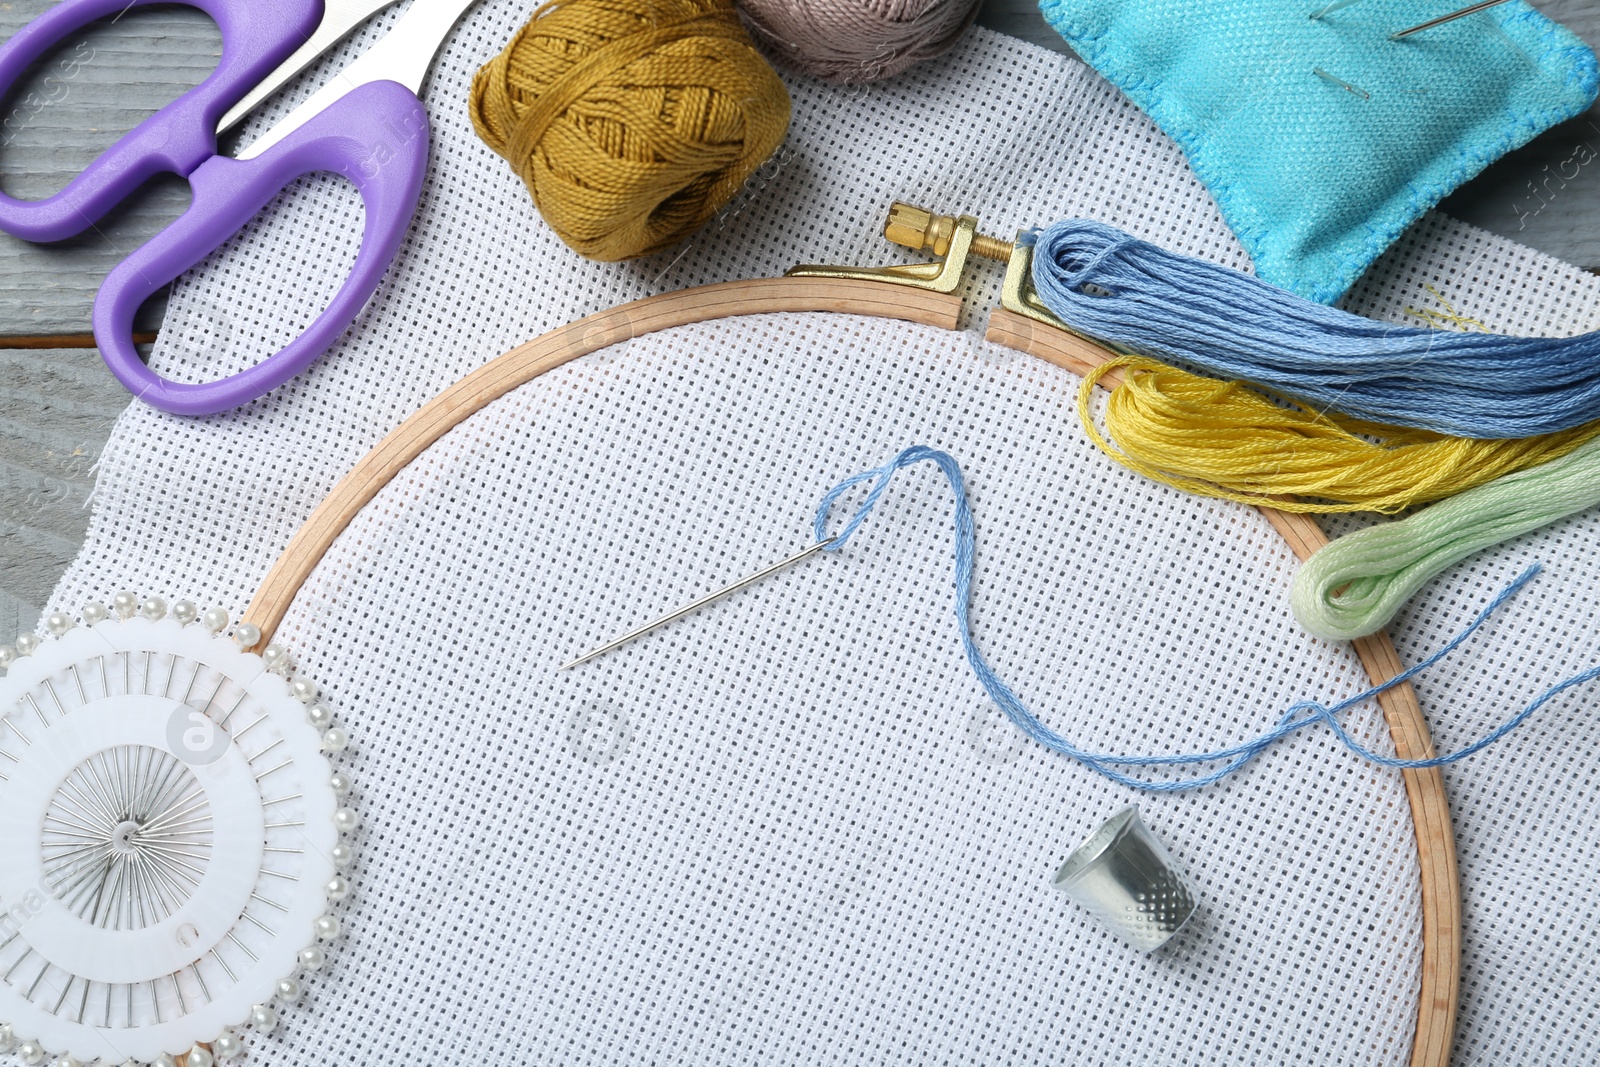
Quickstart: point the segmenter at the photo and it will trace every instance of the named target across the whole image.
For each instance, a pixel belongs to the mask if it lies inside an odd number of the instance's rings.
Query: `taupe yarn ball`
[[[738,0],[740,10],[752,34],[785,64],[801,72],[838,84],[871,82],[896,74],[915,64],[937,57],[952,47],[976,17],[982,0]]]
[[[738,193],[750,175],[782,144],[790,119],[790,102],[784,86],[743,27],[730,0],[563,0],[542,6],[499,56],[480,70],[471,89],[471,114],[477,132],[521,176],[545,220],[569,247],[594,260],[615,261],[663,251],[697,230]]]

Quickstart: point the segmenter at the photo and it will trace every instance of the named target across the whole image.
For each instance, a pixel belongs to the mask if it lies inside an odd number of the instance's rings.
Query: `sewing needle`
[[[565,670],[591,660],[659,627],[673,621],[723,597],[757,582],[768,576],[803,560],[833,545],[837,537],[826,539],[757,572],[707,594],[670,613],[638,627],[619,637],[574,659],[557,670]]]
[[[1484,1],[1392,34],[1389,40],[1398,40],[1408,36],[1479,12],[1499,5],[1509,0],[1482,0]]]

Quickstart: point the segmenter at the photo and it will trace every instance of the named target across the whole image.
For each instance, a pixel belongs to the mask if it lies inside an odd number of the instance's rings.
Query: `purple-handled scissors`
[[[170,172],[189,179],[194,199],[185,214],[113,270],[97,296],[92,317],[97,343],[109,368],[135,395],[156,407],[179,414],[204,415],[229,410],[264,395],[304,369],[339,339],[376,290],[408,230],[419,200],[430,149],[430,125],[417,94],[436,52],[472,0],[415,0],[401,21],[380,42],[234,159],[218,155],[217,135],[389,0],[180,0],[207,13],[218,23],[223,40],[222,61],[207,80],[132,130],[57,194],[39,201],[20,201],[0,194],[0,229],[32,241],[58,241],[85,231],[153,175]],[[322,315],[288,347],[243,372],[207,384],[181,384],[164,379],[145,366],[134,345],[133,318],[145,299],[219,248],[295,179],[320,170],[342,174],[359,189],[367,213],[362,244],[351,274]],[[0,96],[5,94],[32,62],[93,21],[161,0],[63,0],[0,47]]]

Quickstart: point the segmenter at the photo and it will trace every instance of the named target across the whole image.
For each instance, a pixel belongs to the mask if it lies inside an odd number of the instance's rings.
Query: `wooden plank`
[[[92,471],[115,420],[128,403],[128,394],[106,370],[96,349],[43,352],[0,351],[0,546],[0,644],[34,625],[55,583],[82,545],[90,514],[86,505],[94,483]]]
[[[220,57],[220,33],[210,18],[192,7],[164,5],[131,10],[113,25],[108,19],[75,36],[32,68],[30,75],[0,105],[0,189],[15,197],[32,200],[55,192],[131,128],[210,74]],[[0,337],[80,335],[90,332],[90,309],[99,284],[118,262],[181,214],[191,199],[187,183],[173,176],[154,180],[85,235],[55,245],[34,245],[0,233]],[[48,0],[13,0],[0,6],[0,37],[6,38],[53,4]],[[149,331],[159,324],[165,300],[152,301],[143,311],[138,328]]]
[[[1552,130],[1502,159],[1442,203],[1441,210],[1450,215],[1582,267],[1600,270],[1600,107],[1599,103],[1585,115]],[[1035,0],[986,0],[979,23],[1059,52],[1071,54],[1071,50],[1041,16]],[[1553,19],[1566,25],[1593,47],[1600,47],[1600,5],[1593,0],[1533,0],[1534,6]]]

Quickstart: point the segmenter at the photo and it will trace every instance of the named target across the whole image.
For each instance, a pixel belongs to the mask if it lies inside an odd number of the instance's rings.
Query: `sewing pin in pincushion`
[[[1096,917],[1103,925],[1141,952],[1151,952],[1170,941],[1197,910],[1198,901],[1184,874],[1160,840],[1144,825],[1136,806],[1129,805],[1103,824],[1059,869],[1051,883]]]
[[[1415,34],[1480,12],[1507,2],[1509,0],[1483,0],[1483,1],[1397,32],[1390,36],[1390,40],[1400,40]]]

